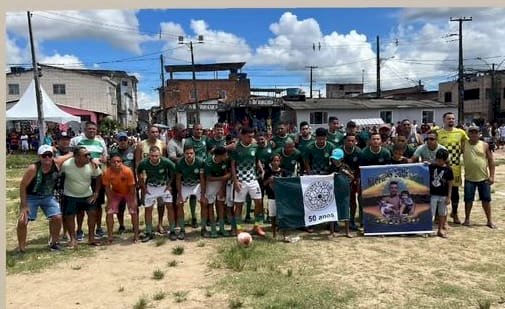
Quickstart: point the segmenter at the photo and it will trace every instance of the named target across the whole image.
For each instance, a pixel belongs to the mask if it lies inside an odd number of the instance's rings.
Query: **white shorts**
[[[247,194],[249,194],[251,199],[254,200],[261,199],[262,197],[261,190],[259,184],[257,180],[252,180],[254,181],[246,182],[240,182],[241,186],[242,187],[240,191],[235,191],[234,202],[238,203],[242,203],[245,201]]]
[[[146,206],[144,207],[152,207],[157,199],[160,198],[166,203],[172,203],[173,199],[172,195],[170,191],[165,191],[166,187],[167,186],[153,186],[147,185],[147,191],[149,191],[149,194],[146,193],[144,205]]]
[[[187,200],[189,196],[193,195],[197,196],[197,199],[201,198],[200,197],[200,184],[196,184],[198,185],[190,186],[181,185],[182,189],[180,193],[183,200],[184,201],[186,201]]]
[[[22,150],[29,150],[29,146],[28,141],[24,140],[23,139],[21,146],[22,146]]]
[[[276,203],[274,199],[268,199],[268,206],[269,216],[271,217],[275,217],[276,215]]]
[[[207,182],[206,187],[206,192],[205,196],[207,199],[209,204],[213,204],[217,201],[225,201],[225,196],[218,196],[218,193],[222,187],[223,182],[221,181],[214,181],[210,182]],[[225,188],[226,190],[226,185]]]
[[[227,207],[231,207],[230,208],[234,206],[234,191],[233,186],[231,183],[227,182],[226,187],[226,200],[225,202]]]

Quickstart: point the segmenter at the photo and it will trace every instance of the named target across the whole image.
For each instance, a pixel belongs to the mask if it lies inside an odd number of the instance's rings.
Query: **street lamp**
[[[178,44],[183,44],[189,47],[191,54],[192,73],[193,89],[194,101],[196,112],[196,124],[200,124],[200,109],[198,99],[197,89],[196,84],[195,67],[194,60],[193,45],[193,41],[191,40],[188,42],[184,41],[184,37],[179,35],[178,40]],[[202,35],[198,35],[198,39],[197,43],[202,44],[204,39]]]

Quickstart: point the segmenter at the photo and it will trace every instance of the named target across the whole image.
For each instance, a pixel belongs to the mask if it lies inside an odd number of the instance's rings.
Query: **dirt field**
[[[288,244],[277,242],[256,240],[253,248],[236,250],[233,238],[200,240],[198,232],[190,233],[186,241],[130,245],[129,239],[118,240],[114,245],[97,248],[83,248],[79,253],[47,253],[47,223],[41,218],[29,229],[29,238],[36,249],[23,259],[12,258],[7,268],[7,308],[299,308],[480,308],[505,308],[505,181],[505,152],[501,150],[496,153],[497,167],[493,198],[494,219],[499,229],[492,230],[485,226],[485,220],[479,200],[475,202],[472,217],[473,227],[451,226],[448,239],[416,236],[332,238],[325,232],[308,235],[303,233],[300,241]],[[7,216],[8,257],[16,245],[15,231],[16,197],[8,191]],[[16,187],[16,175],[8,173],[7,189]],[[158,280],[152,279],[154,270],[163,271],[164,277]],[[175,255],[172,250],[181,244],[184,248],[183,254]],[[37,260],[43,260],[45,264],[30,268],[29,264],[36,265]],[[146,301],[146,307],[140,304],[141,297]],[[463,202],[458,213],[463,216]]]

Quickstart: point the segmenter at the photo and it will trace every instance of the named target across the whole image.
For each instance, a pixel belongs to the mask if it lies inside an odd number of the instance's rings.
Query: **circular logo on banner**
[[[327,181],[315,181],[307,188],[305,192],[303,197],[305,206],[313,211],[317,211],[322,210],[328,207],[332,203],[334,199],[333,188],[333,184]]]

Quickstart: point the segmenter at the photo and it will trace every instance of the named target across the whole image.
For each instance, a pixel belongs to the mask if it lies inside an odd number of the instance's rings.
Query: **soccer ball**
[[[252,245],[252,241],[253,241],[252,237],[249,233],[245,232],[242,232],[237,235],[237,240],[240,246],[244,247],[248,247]]]

